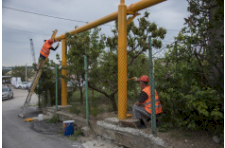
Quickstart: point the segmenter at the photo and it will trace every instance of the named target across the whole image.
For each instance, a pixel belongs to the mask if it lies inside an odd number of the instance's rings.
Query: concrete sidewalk
[[[118,119],[112,118],[106,118],[106,119],[95,122],[90,121],[90,126],[86,126],[86,119],[85,119],[74,114],[73,114],[63,111],[64,109],[59,107],[59,111],[56,112],[58,116],[60,121],[70,120],[74,120],[76,125],[82,127],[82,132],[86,135],[93,134],[93,133],[105,139],[109,140],[113,143],[127,147],[136,148],[167,148],[170,146],[160,138],[159,137],[155,137],[151,134],[148,134],[138,129],[127,127],[121,127],[118,121]],[[46,115],[46,113],[50,113],[54,114],[55,112],[55,107],[49,107],[44,109],[43,110],[43,111]]]

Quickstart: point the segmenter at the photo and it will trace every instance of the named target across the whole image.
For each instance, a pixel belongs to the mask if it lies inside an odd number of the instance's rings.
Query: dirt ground
[[[213,141],[212,135],[208,135],[206,132],[200,131],[185,131],[178,129],[172,129],[165,132],[161,132],[157,131],[157,136],[161,138],[171,146],[171,148],[221,148],[222,144],[218,144]],[[117,114],[113,112],[114,113],[108,113],[100,114],[95,117],[94,116],[90,116],[90,120],[94,121],[106,119],[104,118],[115,117],[119,116]],[[146,129],[140,129],[144,132],[149,134],[152,133],[151,126],[150,122],[149,124]],[[127,113],[131,114],[130,112]]]
[[[221,144],[218,144],[213,141],[212,136],[207,135],[205,132],[199,131],[194,132],[190,131],[184,131],[176,129],[175,129],[164,132],[157,132],[157,136],[161,138],[166,142],[169,143],[172,148],[220,148]],[[147,129],[142,130],[147,133],[151,133],[152,132],[151,128],[147,128]]]
[[[118,146],[112,143],[110,142],[112,141],[103,140],[100,136],[92,135],[91,135],[87,137],[80,135],[82,134],[77,134],[81,127],[74,127],[74,135],[72,136],[64,136],[64,131],[62,122],[53,123],[49,123],[48,120],[45,120],[41,121],[35,121],[31,122],[30,128],[34,131],[41,134],[57,136],[63,137],[65,139],[65,143],[67,141],[75,141],[79,143],[81,143],[84,148],[100,148],[98,147],[105,148],[123,148],[123,146]]]
[[[207,135],[207,133],[202,131],[195,131],[197,132],[189,131],[183,131],[178,129],[174,129],[166,132],[157,132],[157,136],[161,138],[170,145],[171,148],[219,148],[223,147],[222,144],[218,144],[213,141],[212,136],[213,135]],[[35,123],[31,125],[31,129],[36,130],[36,132],[40,132],[44,131],[46,132],[42,134],[62,134],[63,131],[61,123],[55,124],[51,123],[54,128],[48,128],[50,123],[40,122],[35,122]],[[113,148],[117,148],[117,146],[112,144],[109,142],[99,139],[99,137],[79,137],[79,138],[86,148],[87,147],[93,147],[93,148],[101,146],[102,148],[106,148],[110,145]],[[115,112],[110,112],[112,113],[107,113],[99,114],[96,116],[91,116],[90,114],[90,122],[94,123],[99,120],[103,120],[106,118],[116,117],[119,115]],[[149,134],[152,132],[150,127],[152,126],[148,124],[148,128],[144,129],[140,129],[145,133]],[[85,118],[85,114],[80,114],[78,115],[84,118]],[[42,129],[38,128],[36,127],[42,127]],[[132,112],[128,112],[129,115]],[[36,97],[34,100],[36,101]],[[69,112],[69,109],[68,111],[65,112]]]
[[[202,131],[194,131],[196,132],[190,131],[185,131],[177,129],[173,129],[165,132],[161,132],[157,131],[157,136],[161,138],[167,143],[169,144],[171,148],[219,148],[224,147],[220,144],[218,144],[213,141],[212,136],[213,135],[207,135],[207,133]],[[95,148],[99,147],[106,148],[110,147],[111,148],[119,148],[119,146],[117,146],[105,140],[103,140],[97,136],[97,137],[93,135],[90,137],[86,137],[80,136],[78,140],[80,140],[83,145],[83,146],[88,148],[91,147]],[[41,127],[45,129],[41,130],[43,129],[36,129],[37,132],[45,131],[45,135],[46,134],[54,133],[54,130],[58,130],[55,134],[57,133],[63,135],[62,123],[59,123],[55,124],[51,123],[37,122],[36,127]],[[106,118],[117,117],[118,115],[117,113],[113,112],[109,113],[98,114],[97,116],[90,116],[90,122],[94,123],[99,120],[103,120]],[[149,128],[141,129],[140,130],[148,134],[152,133],[151,126],[149,122],[147,126]],[[56,126],[56,128],[51,128],[47,130],[50,130],[50,131],[46,133],[46,129],[45,128],[49,127],[49,124],[53,124],[51,126],[53,125],[53,127]],[[85,115],[81,114],[78,115],[85,118]],[[35,130],[35,125],[30,126]],[[41,125],[37,126],[39,125],[37,124],[43,124]]]

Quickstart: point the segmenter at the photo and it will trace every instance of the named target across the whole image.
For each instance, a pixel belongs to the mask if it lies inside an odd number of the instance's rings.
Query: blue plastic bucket
[[[65,136],[69,136],[74,134],[74,120],[65,120],[67,121],[63,121],[64,134]]]

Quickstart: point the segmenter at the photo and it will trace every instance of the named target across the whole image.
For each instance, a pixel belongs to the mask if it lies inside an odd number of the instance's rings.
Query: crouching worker
[[[38,71],[41,65],[42,65],[46,58],[48,58],[49,54],[50,54],[50,50],[54,50],[54,51],[58,48],[59,44],[59,42],[55,48],[52,47],[52,45],[54,42],[54,40],[50,39],[49,40],[45,40],[45,41],[42,48],[40,52],[39,63],[37,64],[36,71]]]
[[[138,79],[134,80],[140,82],[141,92],[139,96],[138,100],[133,106],[132,113],[133,111],[133,118],[141,120],[140,121],[140,126],[139,124],[138,128],[145,128],[146,126],[143,120],[144,118],[148,121],[152,120],[151,119],[151,103],[150,86],[148,84],[149,80],[148,76],[144,75],[139,78],[141,79]],[[162,109],[161,103],[160,103],[158,95],[155,89],[155,108],[156,116],[160,116],[158,115],[163,112]]]

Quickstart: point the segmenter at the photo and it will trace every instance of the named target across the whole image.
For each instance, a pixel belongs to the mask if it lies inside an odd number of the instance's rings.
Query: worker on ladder
[[[54,42],[54,40],[50,39],[48,40],[44,40],[44,43],[40,52],[39,63],[37,64],[36,71],[38,71],[43,62],[44,61],[45,61],[46,57],[47,59],[50,53],[50,50],[54,50],[54,51],[58,48],[59,44],[59,42],[55,48],[52,47],[52,45]]]

